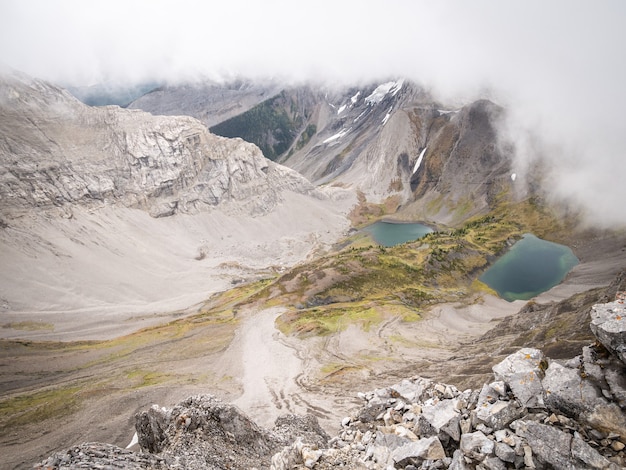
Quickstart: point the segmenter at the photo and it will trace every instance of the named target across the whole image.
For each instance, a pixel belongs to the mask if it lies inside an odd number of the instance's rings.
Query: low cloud
[[[292,2],[287,0],[210,2],[199,1],[131,0],[106,2],[6,0],[0,5],[0,61],[32,75],[61,83],[82,85],[105,81],[124,83],[158,79],[173,82],[207,76],[212,78],[239,75],[301,81],[311,79],[339,83],[362,82],[404,75],[430,88],[444,101],[468,100],[485,95],[510,109],[509,133],[516,139],[520,169],[540,152],[550,159],[552,169],[545,179],[553,193],[579,202],[594,222],[606,225],[626,222],[624,178],[626,174],[626,131],[622,115],[626,106],[626,62],[624,58],[626,3],[619,1],[549,1],[502,2],[495,0],[423,2],[413,0]]]

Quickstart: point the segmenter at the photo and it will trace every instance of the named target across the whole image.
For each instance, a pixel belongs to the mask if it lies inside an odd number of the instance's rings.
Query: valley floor
[[[0,387],[4,408],[20,405],[10,397],[30,393],[40,414],[24,408],[15,419],[1,422],[0,450],[4,460],[2,468],[30,468],[32,463],[56,450],[87,441],[109,442],[124,447],[132,438],[135,413],[157,403],[168,407],[192,394],[211,393],[237,405],[261,425],[270,425],[277,416],[286,413],[313,413],[328,431],[335,432],[341,421],[358,402],[357,393],[382,386],[399,374],[420,375],[425,371],[438,380],[446,381],[447,368],[463,344],[469,344],[494,327],[499,319],[517,312],[525,302],[510,303],[486,294],[467,304],[438,304],[416,322],[403,322],[392,316],[367,331],[355,326],[329,336],[306,338],[286,337],[275,329],[274,322],[281,311],[280,307],[262,310],[242,309],[233,317],[201,319],[196,327],[174,326],[155,327],[150,336],[132,336],[106,343],[71,343],[66,347],[56,343],[31,343],[27,340],[3,341],[0,345]],[[607,285],[626,263],[626,239],[617,236],[580,239],[574,249],[582,261],[561,285],[538,297],[536,302],[551,302],[599,286]],[[58,403],[57,389],[72,397],[71,401]],[[140,326],[129,322],[128,328]]]

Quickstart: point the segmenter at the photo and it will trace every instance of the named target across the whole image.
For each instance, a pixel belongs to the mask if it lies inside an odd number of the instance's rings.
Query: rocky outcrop
[[[48,208],[77,204],[90,205],[115,204],[143,208],[155,217],[168,216],[178,212],[189,213],[208,210],[216,206],[252,215],[263,215],[272,210],[281,200],[285,190],[320,196],[309,182],[295,172],[265,159],[257,147],[237,139],[226,139],[210,134],[204,125],[191,117],[159,117],[135,110],[125,110],[115,106],[94,108],[83,105],[65,91],[46,83],[17,73],[0,77],[0,210],[5,218],[18,211],[33,207]]]
[[[253,81],[241,79],[231,81],[219,82],[208,81],[188,83],[158,87],[144,94],[133,101],[127,106],[132,109],[140,109],[158,115],[178,116],[183,115],[195,117],[209,127],[213,126],[230,118],[244,113],[255,106],[279,93],[284,87],[277,83],[270,81]]]
[[[490,208],[496,195],[512,188],[510,149],[499,140],[498,127],[504,116],[504,109],[489,101],[480,100],[457,109],[450,109],[439,103],[424,89],[408,80],[399,79],[359,86],[336,88],[316,86],[286,87],[278,94],[270,94],[255,106],[234,116],[231,110],[240,108],[239,95],[255,88],[250,84],[243,84],[242,91],[234,91],[225,85],[221,91],[209,86],[169,88],[148,94],[130,105],[143,110],[192,115],[206,122],[213,122],[211,129],[217,134],[230,137],[239,136],[263,148],[265,155],[294,169],[316,184],[335,182],[361,191],[370,202],[380,202],[393,195],[400,203],[418,202],[410,211],[414,217],[450,221],[455,208],[462,205],[464,217]],[[222,103],[220,98],[234,93],[234,103]],[[444,206],[440,200],[444,194],[447,202]]]
[[[591,311],[592,320],[590,325],[594,334],[598,339],[606,348],[619,357],[621,361],[626,363],[626,292],[619,292],[616,297],[616,301],[608,304],[594,306]]]
[[[170,410],[156,407],[136,415],[136,426],[143,453],[136,454],[109,446],[84,445],[51,457],[38,468],[78,468],[83,463],[103,465],[128,461],[128,468],[268,468],[279,470],[306,468],[327,469],[338,467],[350,469],[511,469],[524,468],[547,469],[618,469],[626,466],[626,382],[626,366],[601,343],[584,348],[580,355],[570,360],[551,360],[534,348],[521,349],[493,367],[494,380],[478,390],[459,390],[453,385],[438,383],[424,377],[411,377],[391,386],[360,394],[364,406],[342,420],[339,434],[329,440],[314,418],[289,416],[278,420],[273,430],[261,429],[234,407],[207,396],[192,397]],[[597,311],[616,308],[605,304],[594,306]]]
[[[257,147],[240,139],[228,139],[211,134],[202,123],[191,117],[154,116],[143,111],[122,109],[115,106],[93,108],[82,104],[62,89],[15,72],[0,74],[0,256],[4,268],[0,273],[0,307],[3,312],[21,316],[5,320],[5,324],[31,320],[23,315],[39,316],[41,311],[54,312],[54,331],[63,335],[68,326],[83,335],[92,328],[76,328],[84,320],[93,322],[95,315],[77,313],[106,311],[123,315],[171,312],[191,307],[219,290],[228,289],[231,281],[254,278],[262,271],[285,268],[336,242],[350,226],[346,215],[356,200],[353,194],[340,188],[315,189],[301,174],[266,159]],[[73,312],[72,326],[56,313]],[[7,335],[23,337],[24,332],[4,330]]]
[[[278,418],[272,430],[261,428],[235,406],[222,402],[211,395],[200,395],[189,398],[170,409],[155,406],[135,416],[137,435],[142,452],[134,452],[109,445],[87,443],[53,455],[35,467],[42,469],[105,468],[158,469],[237,469],[270,468],[273,456],[279,455],[281,450],[293,444],[299,449],[298,457],[290,461],[313,461],[322,454],[318,449],[327,448],[329,438],[319,425],[315,417],[288,415]]]

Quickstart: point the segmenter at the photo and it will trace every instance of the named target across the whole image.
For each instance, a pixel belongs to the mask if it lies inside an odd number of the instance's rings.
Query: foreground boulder
[[[156,406],[135,416],[138,440],[143,452],[137,453],[107,445],[85,444],[52,456],[37,467],[55,469],[86,468],[175,469],[269,469],[280,470],[314,468],[320,470],[335,468],[354,469],[520,469],[617,469],[626,467],[626,367],[619,352],[626,350],[617,338],[625,331],[614,331],[608,346],[598,343],[584,348],[580,355],[567,361],[552,361],[536,349],[521,349],[493,367],[495,380],[478,390],[459,390],[452,385],[438,383],[422,377],[412,377],[389,387],[359,394],[364,403],[361,408],[342,420],[340,433],[330,440],[313,417],[286,416],[278,419],[273,430],[262,429],[235,407],[207,395],[191,397],[170,410]],[[596,305],[595,310],[616,308]]]
[[[620,291],[616,297],[616,301],[605,304],[599,304],[594,306],[591,311],[591,316],[592,320],[590,326],[594,334],[605,347],[619,358],[622,362],[626,363],[626,293]]]

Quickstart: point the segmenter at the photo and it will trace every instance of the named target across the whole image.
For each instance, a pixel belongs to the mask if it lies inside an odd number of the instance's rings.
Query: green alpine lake
[[[526,234],[521,240],[517,241],[509,251],[498,259],[479,279],[496,291],[498,295],[508,301],[521,300],[527,300],[561,283],[567,274],[579,261],[570,248],[566,246],[543,240],[531,234]]]
[[[433,231],[433,229],[425,225],[418,223],[403,223],[379,221],[363,229],[369,232],[374,241],[380,245],[387,247],[393,246],[410,241],[416,240]]]

